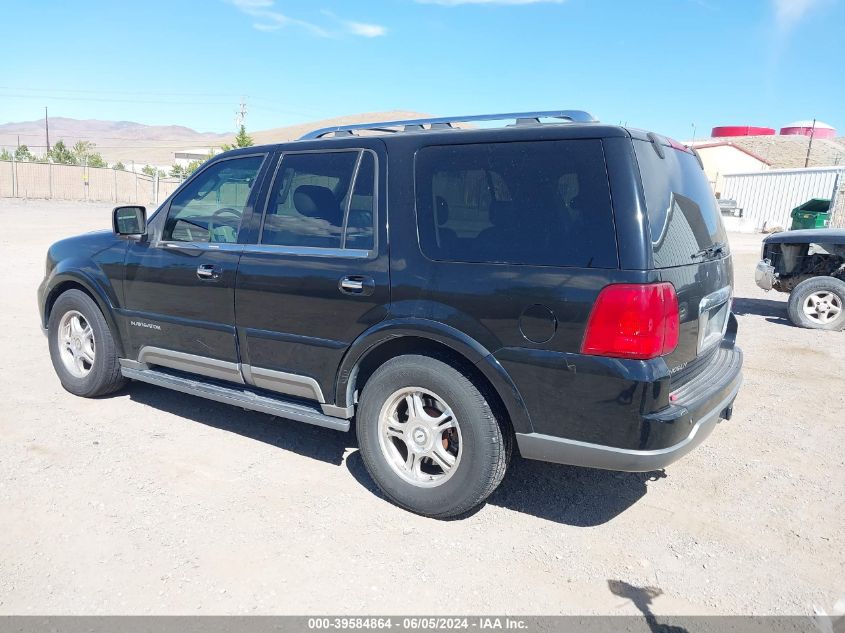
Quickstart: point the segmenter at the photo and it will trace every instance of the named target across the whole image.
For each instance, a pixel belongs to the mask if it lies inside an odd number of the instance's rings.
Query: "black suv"
[[[735,344],[737,324],[731,312],[733,263],[716,203],[696,152],[662,136],[599,123],[582,111],[558,111],[379,123],[318,130],[295,142],[230,151],[210,159],[146,220],[143,207],[116,207],[112,230],[59,241],[50,248],[38,302],[54,366],[66,390],[86,398],[108,394],[130,379],[345,432],[355,420],[360,451],[370,474],[388,498],[409,510],[435,517],[456,516],[480,504],[503,479],[514,440],[523,458],[623,471],[659,470],[700,444],[720,419],[730,417],[741,379],[742,354]],[[512,120],[505,127],[474,126],[473,121]]]

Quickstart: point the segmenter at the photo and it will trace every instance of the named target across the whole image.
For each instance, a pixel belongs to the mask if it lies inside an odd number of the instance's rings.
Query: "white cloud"
[[[353,34],[369,38],[382,36],[386,34],[387,30],[386,28],[380,25],[365,23],[354,21],[345,21],[344,24],[348,31]]]
[[[566,0],[414,0],[422,4],[435,4],[445,6],[455,6],[471,4],[481,5],[485,4],[510,5],[524,5],[546,3],[560,4]]]
[[[805,15],[816,7],[822,4],[823,0],[773,0],[777,24],[783,29],[789,29],[802,19]]]
[[[267,32],[275,31],[285,27],[291,26],[303,29],[318,37],[334,37],[338,35],[336,31],[305,20],[293,18],[276,10],[274,0],[226,0],[245,14],[254,19],[253,28],[260,31]],[[353,35],[370,38],[385,35],[387,31],[385,27],[375,24],[346,20],[341,20],[328,11],[321,12],[336,21],[344,31]]]

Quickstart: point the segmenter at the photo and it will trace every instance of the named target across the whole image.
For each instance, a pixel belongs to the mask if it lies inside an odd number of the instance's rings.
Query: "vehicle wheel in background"
[[[833,277],[817,277],[800,282],[790,293],[788,304],[788,314],[791,321],[798,326],[814,329],[831,330],[842,330],[845,326],[845,282]]]
[[[84,292],[74,289],[62,293],[52,307],[48,324],[49,349],[54,368],[64,388],[75,395],[89,398],[108,394],[124,386],[127,382],[121,375],[115,343],[107,324],[97,304]]]

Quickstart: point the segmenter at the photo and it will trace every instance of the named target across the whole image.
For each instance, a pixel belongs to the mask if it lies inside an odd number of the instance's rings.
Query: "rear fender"
[[[440,322],[416,318],[400,318],[381,322],[371,328],[354,341],[344,358],[338,371],[335,390],[337,406],[345,408],[354,404],[357,385],[358,371],[363,361],[382,346],[404,338],[421,339],[444,346],[470,363],[481,373],[502,401],[515,431],[520,433],[531,432],[532,426],[528,412],[521,396],[510,376],[490,351],[475,340],[458,330]]]

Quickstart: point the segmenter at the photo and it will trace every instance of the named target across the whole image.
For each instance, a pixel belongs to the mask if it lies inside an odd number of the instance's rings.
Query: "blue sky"
[[[643,127],[687,140],[695,123],[700,137],[719,124],[783,125],[795,119],[819,117],[845,133],[845,37],[845,0],[337,0],[233,0],[114,2],[110,0],[6,2],[0,34],[4,52],[0,72],[0,122],[37,119],[48,104],[51,115],[185,125],[203,131],[229,131],[241,96],[248,100],[247,128],[261,129],[355,112],[404,109],[443,115],[537,109],[587,108],[604,121]]]

